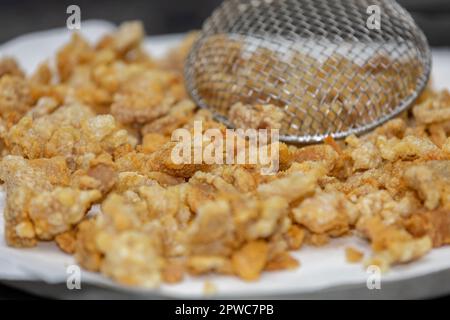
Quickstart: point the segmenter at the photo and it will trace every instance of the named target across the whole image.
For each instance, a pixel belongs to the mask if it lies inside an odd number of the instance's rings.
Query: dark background
[[[146,30],[149,35],[184,32],[193,29],[199,29],[204,19],[209,16],[212,10],[220,4],[222,0],[98,0],[94,1],[82,0],[69,1],[61,0],[0,0],[0,44],[24,33],[64,26],[67,18],[66,9],[69,4],[76,4],[80,6],[82,20],[93,19],[102,19],[118,23],[127,20],[143,20]],[[398,0],[413,16],[419,25],[425,32],[431,45],[436,46],[450,46],[450,0]],[[0,285],[0,299],[34,298],[34,297],[10,288]]]
[[[66,9],[69,4],[76,4],[80,6],[82,20],[91,19],[103,19],[118,23],[125,20],[138,19],[144,21],[148,34],[157,34],[183,32],[192,29],[199,29],[203,20],[210,14],[212,10],[220,4],[221,0],[94,0],[74,0],[70,1],[62,0],[0,0],[0,44],[14,37],[24,33],[56,27],[64,26],[67,18]],[[411,12],[418,23],[425,32],[431,45],[438,46],[450,45],[450,0],[397,0]]]

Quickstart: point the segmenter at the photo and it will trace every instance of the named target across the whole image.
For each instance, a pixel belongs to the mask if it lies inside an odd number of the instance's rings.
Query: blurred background
[[[80,6],[82,20],[91,19],[104,19],[112,22],[119,23],[125,20],[136,19],[144,21],[147,34],[177,33],[200,28],[203,21],[222,0],[97,0],[74,0],[70,1],[62,0],[0,0],[0,44],[21,34],[38,30],[64,26],[67,17],[66,9],[69,4],[76,4]],[[432,46],[450,46],[450,0],[398,0],[412,15],[425,32]]]

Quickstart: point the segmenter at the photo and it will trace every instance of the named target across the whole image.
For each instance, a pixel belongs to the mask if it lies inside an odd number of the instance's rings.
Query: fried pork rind
[[[77,229],[76,231],[74,227],[68,231],[62,233],[55,236],[55,242],[62,251],[69,254],[75,254],[76,242]]]
[[[430,157],[435,156],[440,152],[439,148],[434,144],[427,138],[409,135],[401,139],[395,138],[395,137],[387,139],[387,138],[383,136],[379,136],[376,142],[376,146],[379,148],[382,158],[392,162],[396,160],[401,159],[405,160],[417,158],[426,155]]]
[[[137,21],[129,21],[131,22],[126,22],[122,24],[115,34],[113,34],[111,43],[114,50],[120,54],[124,54],[128,52],[132,49],[138,47],[141,43],[142,40],[145,35],[145,33],[142,22]]]
[[[420,207],[420,202],[409,193],[396,201],[386,190],[377,190],[369,193],[358,198],[356,204],[358,219],[356,227],[360,231],[366,220],[374,217],[378,217],[383,220],[387,224],[393,224],[397,223]]]
[[[142,145],[138,147],[140,147],[140,151],[141,151],[148,154],[155,152],[162,147],[165,143],[169,142],[169,138],[159,133],[148,133],[143,136],[142,141]]]
[[[59,106],[59,102],[55,99],[51,97],[48,97],[44,96],[40,98],[39,99],[33,107],[29,110],[28,111],[26,115],[30,115],[32,119],[35,119],[51,113],[56,110]]]
[[[71,177],[71,187],[78,188],[84,190],[90,190],[94,189],[102,192],[102,194],[107,194],[114,186],[118,180],[118,176],[116,164],[114,163],[110,154],[106,153],[103,153],[97,156],[90,154],[86,154],[85,156],[78,158],[78,162],[71,165],[80,168],[74,172]],[[71,157],[68,161],[72,161]]]
[[[405,179],[409,187],[415,189],[418,193],[419,197],[424,201],[424,205],[427,209],[431,210],[437,208],[439,205],[441,194],[441,187],[437,181],[438,177],[435,176],[433,172],[428,166],[424,165],[418,165],[408,168],[405,172]]]
[[[433,210],[439,207],[445,208],[449,208],[450,202],[449,204],[450,176],[450,160],[433,160],[425,163],[411,166],[406,169],[404,173],[404,178],[408,186],[413,190],[417,191],[419,199],[424,202],[424,207],[428,210]]]
[[[112,153],[121,146],[133,141],[125,129],[120,129],[115,120],[111,115],[101,115],[95,116],[91,110],[85,106],[77,104],[73,104],[61,107],[51,114],[34,119],[29,116],[23,117],[16,125],[11,128],[6,137],[6,143],[12,154],[21,155],[31,159],[46,157],[62,156],[69,157],[80,156],[89,153],[98,154],[102,152],[107,152]]]
[[[264,271],[271,271],[290,270],[298,268],[300,266],[300,262],[289,254],[288,252],[284,252],[277,255],[267,262]]]
[[[152,238],[145,233],[134,231],[129,231],[120,234],[111,239],[111,249],[106,251],[104,259],[101,268],[101,272],[119,282],[127,285],[147,287],[155,287],[161,282],[161,270],[163,266],[163,261],[155,251],[153,245]],[[115,249],[120,247],[120,250]]]
[[[32,198],[29,204],[29,217],[33,223],[36,235],[40,240],[51,240],[54,236],[67,231],[73,226],[80,222],[92,204],[101,197],[101,193],[97,190],[88,191],[84,191],[68,188],[63,188],[59,187],[51,191],[41,193]]]
[[[30,82],[35,85],[37,84],[40,85],[49,85],[52,81],[54,76],[51,68],[48,62],[42,62],[37,68],[33,74],[31,75]]]
[[[83,255],[85,251],[83,247],[80,247],[81,251],[79,255],[81,261],[85,255],[89,264],[93,258],[94,262],[93,267],[99,267],[101,272],[124,284],[139,286],[153,287],[159,283],[161,279],[161,273],[164,263],[161,254],[162,244],[157,232],[151,232],[148,228],[152,226],[141,225],[146,221],[145,214],[145,206],[142,207],[135,203],[127,201],[123,196],[112,194],[103,202],[102,209],[104,214],[96,219],[96,226],[90,226],[94,232],[91,249]],[[100,256],[103,257],[99,266],[97,264]],[[142,208],[137,211],[136,208]]]
[[[95,219],[86,219],[81,222],[77,227],[76,239],[75,244],[75,251],[74,256],[77,262],[84,268],[91,271],[99,271],[103,260],[103,256],[98,247],[96,239],[98,232]]]
[[[26,247],[35,245],[37,240],[51,240],[58,234],[68,231],[82,219],[94,201],[98,200],[100,196],[99,191],[82,191],[65,187],[57,187],[69,184],[69,171],[65,164],[64,159],[59,157],[48,159],[27,160],[18,156],[7,156],[2,159],[0,166],[0,177],[5,182],[7,195],[5,215],[7,242],[13,246]]]
[[[175,163],[171,155],[177,143],[171,139],[174,131],[180,128],[193,132],[195,121],[201,121],[203,130],[216,129],[225,134],[226,127],[214,120],[211,111],[199,108],[186,96],[181,66],[197,34],[192,35],[162,61],[153,60],[142,48],[143,26],[131,21],[92,45],[76,33],[69,43],[57,53],[55,71],[47,61],[40,65],[33,75],[27,78],[12,59],[0,60],[0,133],[2,153],[0,176],[6,190],[5,235],[8,246],[32,247],[40,240],[54,240],[63,251],[73,253],[78,263],[86,269],[99,272],[125,285],[154,287],[162,282],[180,282],[186,273],[198,275],[210,272],[236,276],[247,281],[257,280],[262,272],[295,268],[300,265],[288,252],[308,246],[324,246],[335,237],[353,234],[369,241],[373,252],[365,263],[387,267],[421,258],[434,247],[450,244],[450,146],[449,93],[426,90],[411,113],[405,112],[362,137],[350,136],[343,141],[336,141],[329,137],[321,144],[302,146],[279,144],[279,168],[270,175],[263,175],[261,162],[251,164]],[[335,73],[341,67],[369,74],[375,79],[387,77],[385,70],[356,65],[344,57],[336,56],[322,63],[323,73],[305,76],[309,83],[300,108],[320,103],[308,95],[308,90],[317,90],[328,106],[328,116],[319,123],[303,123],[302,115],[282,102],[290,97],[283,94],[270,105],[257,105],[250,101],[235,101],[226,107],[236,127],[285,129],[292,119],[294,126],[330,127],[330,122],[343,128],[353,124],[356,116],[368,117],[369,113],[357,115],[343,106],[366,103],[368,99],[355,96],[356,82],[340,83],[342,93],[338,96],[327,81],[327,73]],[[218,36],[212,40],[234,45],[230,56],[217,56],[219,64],[241,66],[215,75],[224,80],[231,80],[236,72],[265,72],[254,60],[280,63],[270,50],[259,50],[250,57],[242,57],[241,43]],[[210,83],[199,89],[208,97],[224,98],[222,88]],[[273,74],[273,80],[287,92],[294,90],[292,79],[282,84],[283,72]],[[272,92],[250,78],[249,87],[259,89],[256,94],[265,100]],[[299,65],[318,64],[314,58],[299,54],[291,58]],[[235,156],[244,151],[248,161],[248,142],[242,151],[236,147],[224,150]],[[347,255],[352,262],[362,260],[362,254],[347,249]],[[294,112],[295,118],[286,119],[282,108]],[[393,90],[382,80],[378,90]],[[234,86],[236,97],[245,84],[238,83]],[[348,116],[335,119],[339,107]],[[262,147],[270,151],[277,146],[272,142]],[[236,134],[230,137],[244,143],[244,138]],[[375,98],[382,104],[385,97]]]
[[[125,124],[138,123],[147,123],[163,116],[167,114],[176,101],[176,98],[170,94],[170,88],[182,80],[177,74],[166,71],[150,70],[136,75],[123,84],[119,91],[115,94],[113,103],[111,106],[111,114],[121,122]]]
[[[0,78],[6,75],[14,76],[20,78],[24,78],[25,76],[24,72],[21,69],[14,58],[9,57],[5,57],[0,60]]]
[[[262,197],[277,196],[281,196],[289,202],[293,202],[306,196],[311,194],[315,189],[317,185],[317,177],[315,173],[309,173],[305,174],[300,172],[295,172],[287,176],[264,184],[259,185],[257,189],[258,194]]]
[[[233,232],[234,226],[232,222],[232,210],[230,204],[226,200],[207,201],[197,209],[197,214],[195,219],[191,224],[187,232],[189,240],[191,251],[193,255],[203,255],[204,253],[212,255],[217,255],[226,254],[230,252],[228,245],[230,245],[233,239]]]
[[[355,136],[351,136],[346,139],[346,141],[350,147],[349,153],[351,158],[353,161],[353,170],[366,170],[376,168],[382,163],[382,157],[378,149],[373,142],[369,141],[362,141]]]
[[[217,200],[206,201],[197,209],[195,218],[190,225],[188,231],[191,252],[197,255],[205,255],[209,253],[216,255],[228,255],[238,246],[246,241],[251,241],[271,237],[275,237],[287,231],[290,226],[287,203],[280,197],[272,197],[259,201],[257,199],[235,193],[230,199],[230,195],[226,196],[219,196]],[[209,229],[211,232],[204,232]]]
[[[324,144],[321,145],[315,145],[307,146],[300,148],[295,148],[291,153],[292,161],[300,163],[305,162],[312,162],[310,161],[318,162],[322,162],[327,169],[327,171],[332,171],[338,163],[339,155],[331,146]]]
[[[164,135],[170,137],[176,129],[184,126],[195,118],[194,111],[196,107],[192,101],[184,99],[172,106],[167,114],[155,120],[148,123],[142,127],[141,131],[144,136],[151,133]],[[204,120],[212,120],[208,118]],[[197,112],[197,116],[198,114],[201,112]]]
[[[24,78],[17,76],[7,74],[0,78],[0,116],[6,123],[9,126],[15,123],[31,108],[33,101],[30,91],[30,87],[28,82]]]
[[[5,234],[7,245],[18,247],[30,247],[36,245],[37,241],[34,226],[28,214],[28,205],[31,199],[35,196],[37,192],[48,191],[52,189],[52,186],[43,172],[32,167],[27,160],[16,156],[7,156],[2,159],[0,167],[0,178],[5,183],[6,195],[6,205],[4,210],[5,224]]]
[[[444,122],[445,121],[450,120],[450,93],[448,90],[444,90],[435,97],[426,100],[422,103],[417,105],[413,108],[413,112],[416,120],[421,123],[427,124]]]
[[[245,105],[241,103],[237,103],[232,106],[229,111],[228,118],[231,122],[236,128],[243,128],[266,129],[280,129],[282,125],[281,123],[284,117],[284,113],[278,108],[272,105],[258,105],[254,106],[250,105]]]
[[[427,235],[415,238],[403,228],[392,225],[385,225],[381,219],[375,217],[366,221],[364,227],[365,233],[370,240],[374,254],[370,259],[366,261],[366,265],[377,265],[383,270],[387,270],[390,265],[409,262],[419,258],[431,250],[432,246],[432,239]]]
[[[356,209],[354,205],[346,199],[344,195],[340,193],[319,193],[314,196],[305,200],[297,207],[293,209],[294,218],[296,222],[304,226],[311,231],[319,234],[326,233],[335,236],[339,236],[348,232],[349,230],[350,219],[354,217]]]
[[[288,247],[289,250],[297,250],[301,248],[304,242],[306,233],[304,228],[302,228],[296,225],[292,225],[284,236],[286,240]]]
[[[162,172],[175,177],[179,177],[188,178],[194,175],[195,172],[200,171],[205,171],[209,166],[205,162],[197,163],[199,164],[193,162],[195,161],[178,163],[174,162],[173,157],[173,153],[178,143],[170,141],[163,145],[156,151],[149,155],[148,159],[146,163],[146,167],[149,171],[153,171]],[[193,142],[190,146],[194,147]]]
[[[231,259],[233,271],[241,278],[247,281],[253,281],[257,279],[264,268],[267,262],[268,254],[268,247],[266,242],[262,241],[255,241],[246,244],[240,249],[234,253]]]
[[[450,211],[442,209],[440,210],[436,210],[421,212],[416,213],[412,215],[407,219],[405,219],[404,224],[406,228],[413,236],[417,237],[428,236],[432,239],[433,247],[439,247],[445,245],[450,244]]]
[[[74,71],[79,64],[87,63],[91,59],[93,54],[94,54],[93,49],[87,41],[82,38],[78,33],[74,33],[72,37],[70,42],[66,45],[57,53],[56,60],[57,68],[59,77],[61,81],[65,81],[69,79],[72,75]]]
[[[361,261],[363,259],[364,255],[362,252],[356,249],[351,247],[347,247],[345,252],[347,261],[351,263],[357,263]]]
[[[104,163],[101,163],[94,165],[88,169],[87,174],[88,176],[93,178],[93,179],[97,180],[98,184],[97,184],[95,189],[99,190],[103,193],[107,193],[113,187],[116,182],[117,178],[117,173],[114,167]]]
[[[2,159],[0,166],[0,179],[5,183],[6,195],[7,195],[4,215],[5,217],[5,233],[7,243],[12,246],[23,247],[35,246],[36,242],[36,234],[34,225],[29,215],[28,210],[29,203],[38,193],[51,190],[53,187],[46,174],[53,174],[58,172],[47,172],[41,169],[39,164],[33,163],[21,157],[13,156],[7,156]]]

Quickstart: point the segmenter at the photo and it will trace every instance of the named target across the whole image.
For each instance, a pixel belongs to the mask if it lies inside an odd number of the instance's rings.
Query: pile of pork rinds
[[[212,273],[235,275],[245,280],[256,280],[262,272],[298,268],[300,263],[289,252],[305,246],[323,246],[333,238],[354,235],[367,239],[373,249],[370,256],[347,247],[348,261],[377,265],[384,270],[395,264],[406,263],[424,256],[430,249],[450,244],[450,93],[427,90],[413,108],[364,136],[351,136],[342,141],[327,140],[322,144],[303,146],[280,144],[280,170],[274,175],[262,175],[259,165],[174,164],[170,155],[174,145],[170,135],[177,128],[192,128],[195,120],[203,121],[203,127],[225,129],[208,111],[198,109],[185,92],[182,69],[184,60],[196,36],[192,34],[163,59],[154,59],[142,50],[143,28],[139,22],[129,22],[93,46],[77,34],[57,53],[55,63],[45,62],[29,77],[25,76],[13,59],[5,58],[0,63],[0,127],[2,158],[0,164],[0,175],[7,196],[4,214],[6,242],[12,247],[33,247],[40,241],[55,241],[62,250],[73,255],[81,266],[88,270],[97,271],[123,284],[152,287],[162,282],[171,283],[182,281],[185,276]],[[270,113],[260,120],[270,124]],[[272,108],[257,107],[266,111]]]

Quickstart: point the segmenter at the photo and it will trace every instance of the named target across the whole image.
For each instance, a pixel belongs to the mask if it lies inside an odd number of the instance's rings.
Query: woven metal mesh
[[[431,62],[431,55],[424,35],[407,12],[394,1],[386,0],[226,0],[205,23],[200,37],[191,50],[185,66],[185,75],[188,92],[199,106],[210,109],[218,119],[233,128],[234,124],[229,117],[230,106],[238,102],[251,105],[270,104],[283,111],[280,127],[281,140],[304,143],[320,141],[328,136],[339,138],[369,130],[404,110],[413,103],[428,81]],[[381,28],[372,30],[365,25],[369,15],[366,8],[371,5],[378,5],[381,10]]]

